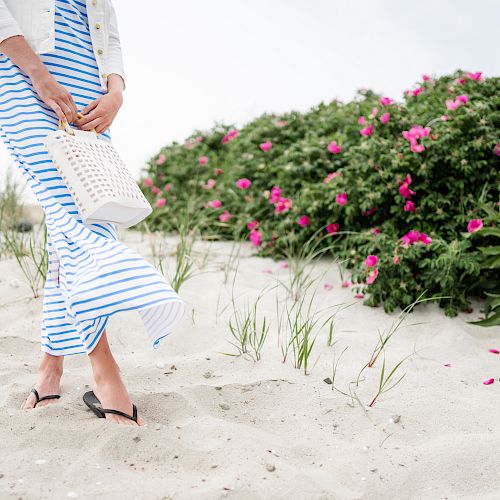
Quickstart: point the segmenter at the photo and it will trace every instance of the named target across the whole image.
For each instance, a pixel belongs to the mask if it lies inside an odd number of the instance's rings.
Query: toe
[[[33,393],[31,393],[28,397],[23,405],[22,404],[22,409],[25,410],[33,409],[34,408],[36,399]]]

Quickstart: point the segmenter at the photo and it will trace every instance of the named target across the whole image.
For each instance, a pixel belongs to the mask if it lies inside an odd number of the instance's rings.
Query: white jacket
[[[0,0],[0,43],[7,38],[17,35],[23,35],[35,53],[40,54],[55,51],[55,0]],[[111,0],[86,0],[88,20],[94,53],[99,70],[101,87],[107,91],[107,76],[113,73],[120,75],[125,80],[122,55],[116,15]]]

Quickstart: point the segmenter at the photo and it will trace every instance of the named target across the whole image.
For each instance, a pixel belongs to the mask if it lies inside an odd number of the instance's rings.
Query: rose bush
[[[484,291],[477,285],[480,273],[481,253],[468,228],[472,220],[482,220],[485,215],[483,208],[498,209],[500,178],[500,78],[482,78],[480,73],[458,73],[433,79],[426,74],[414,89],[406,91],[402,102],[363,89],[352,102],[321,104],[305,113],[293,112],[282,115],[265,114],[240,129],[219,125],[208,131],[196,131],[184,144],[174,143],[163,148],[149,163],[147,177],[142,180],[142,188],[153,204],[161,200],[149,222],[153,229],[172,230],[182,209],[190,206],[203,211],[202,223],[205,234],[218,234],[221,238],[250,240],[260,255],[280,257],[292,239],[298,246],[321,228],[332,237],[324,245],[334,244],[334,254],[344,260],[356,285],[353,291],[365,294],[367,305],[383,304],[387,312],[408,305],[426,288],[429,296],[448,296],[438,301],[448,315],[455,315],[458,310],[468,310],[470,293],[482,295]],[[366,256],[377,256],[377,265],[370,267],[365,266]]]

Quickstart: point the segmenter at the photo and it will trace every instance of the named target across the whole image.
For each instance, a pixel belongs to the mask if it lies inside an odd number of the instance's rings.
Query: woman
[[[116,229],[112,223],[85,225],[69,192],[42,143],[45,136],[57,128],[59,119],[87,131],[94,129],[106,140],[110,140],[109,129],[122,104],[125,79],[115,12],[109,0],[0,0],[0,131],[4,142],[44,210],[48,237],[49,268],[44,293],[41,343],[43,352],[36,383],[23,406],[26,410],[53,403],[60,398],[64,355],[87,353],[93,368],[94,388],[83,399],[97,416],[125,425],[144,425],[125,387],[107,341],[106,324],[110,316],[120,311],[138,310],[154,345],[167,335],[184,314],[185,304],[166,282],[161,274],[137,254],[116,240]]]

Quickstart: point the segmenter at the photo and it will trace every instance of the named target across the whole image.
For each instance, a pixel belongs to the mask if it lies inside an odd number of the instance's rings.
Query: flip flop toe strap
[[[133,404],[133,414],[132,416],[118,410],[110,409],[100,409],[101,412],[105,414],[106,413],[118,415],[134,421],[137,423],[137,419],[138,415],[137,408],[135,404]]]
[[[58,399],[62,396],[58,395],[49,395],[41,397],[40,398],[38,391],[34,388],[30,391],[33,393],[34,393],[36,400],[34,407],[36,407],[39,402],[46,400],[54,399]]]

